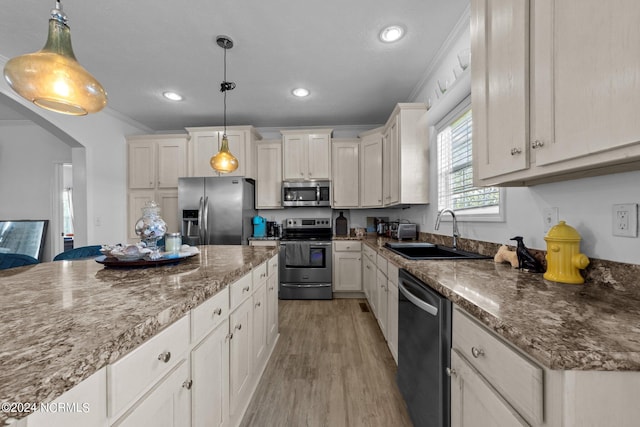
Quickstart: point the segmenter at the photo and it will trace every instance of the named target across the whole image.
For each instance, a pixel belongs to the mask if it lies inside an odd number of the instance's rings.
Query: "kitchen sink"
[[[489,259],[492,257],[464,251],[440,245],[423,242],[387,242],[385,247],[395,253],[407,259],[414,260],[443,260],[466,259]]]

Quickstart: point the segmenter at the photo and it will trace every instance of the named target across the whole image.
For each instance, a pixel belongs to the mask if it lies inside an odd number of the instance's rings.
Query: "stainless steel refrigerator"
[[[192,178],[179,178],[178,200],[179,204],[179,214],[182,219],[181,231],[183,242],[190,245],[208,244],[215,245],[248,244],[248,239],[252,234],[252,219],[256,214],[254,199],[254,181],[239,177],[194,177]]]

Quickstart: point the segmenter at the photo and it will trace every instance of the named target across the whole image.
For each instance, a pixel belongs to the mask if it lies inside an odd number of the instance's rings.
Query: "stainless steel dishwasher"
[[[445,370],[450,366],[451,342],[451,302],[402,268],[399,273],[399,319],[397,383],[406,403],[410,416],[415,427],[450,427],[450,379]]]

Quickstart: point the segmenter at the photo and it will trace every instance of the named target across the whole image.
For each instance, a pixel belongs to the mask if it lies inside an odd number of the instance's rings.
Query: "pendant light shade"
[[[51,12],[48,36],[45,46],[37,52],[16,57],[8,61],[4,68],[4,77],[12,89],[24,98],[43,108],[65,114],[74,115],[84,115],[102,110],[107,105],[107,95],[101,84],[84,68],[78,63],[72,50],[70,30],[67,24],[67,17],[62,10],[62,6],[58,0],[55,7]]]
[[[234,82],[228,82],[226,79],[226,51],[233,47],[233,42],[228,36],[218,36],[216,40],[218,45],[224,49],[224,76],[223,81],[221,84],[220,90],[224,95],[224,130],[221,145],[219,152],[210,159],[210,164],[213,169],[221,173],[227,173],[235,171],[239,165],[238,159],[230,152],[226,132],[226,91],[233,90],[236,86]]]

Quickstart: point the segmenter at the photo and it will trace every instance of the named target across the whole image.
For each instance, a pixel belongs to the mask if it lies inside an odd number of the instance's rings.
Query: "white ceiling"
[[[377,124],[386,120],[395,103],[408,101],[423,77],[435,55],[468,6],[469,0],[195,0],[183,3],[164,0],[110,1],[63,0],[62,5],[69,18],[74,50],[79,62],[101,82],[108,92],[110,108],[143,124],[155,131],[177,130],[184,127],[222,124],[223,96],[219,89],[223,76],[223,50],[215,42],[216,35],[231,36],[236,46],[227,52],[228,80],[236,82],[237,88],[227,94],[228,124],[274,127]],[[0,55],[7,58],[39,50],[46,40],[49,11],[55,4],[54,0],[2,0],[3,23],[0,27]],[[384,44],[377,39],[380,29],[389,24],[402,24],[407,30],[406,36],[396,44]],[[167,102],[160,94],[166,89],[182,93],[186,100],[178,103]],[[294,98],[290,91],[299,85],[308,88],[312,95],[303,99]],[[11,110],[0,106],[0,119]],[[10,101],[2,95],[0,103]]]

